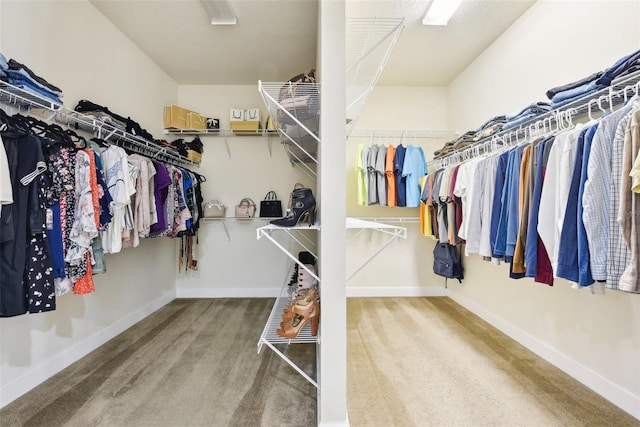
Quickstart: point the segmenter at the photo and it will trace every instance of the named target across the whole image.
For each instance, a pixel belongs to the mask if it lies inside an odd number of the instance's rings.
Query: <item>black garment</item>
[[[33,198],[32,186],[37,186],[34,175],[30,182],[20,183],[21,179],[30,175],[38,168],[38,163],[44,161],[38,138],[19,131],[11,129],[1,134],[8,160],[13,191],[14,203],[2,210],[2,243],[0,243],[0,317],[6,317],[20,315],[27,312],[28,293],[27,286],[23,278],[27,262],[27,246],[31,239],[29,223],[30,213],[38,210],[37,197]]]
[[[27,246],[26,266],[24,273],[24,282],[27,288],[28,308],[29,313],[36,313],[55,310],[56,304],[52,259],[49,252],[49,246],[46,232],[45,215],[45,199],[44,176],[40,175],[30,187],[30,205],[32,209],[29,213],[29,234],[30,240]]]
[[[126,118],[111,111],[106,107],[100,105],[87,100],[80,100],[76,106],[75,111],[84,113],[87,112],[102,112],[107,114],[116,120],[124,124],[126,132],[152,142],[154,141],[153,136],[146,130],[141,127],[140,124],[130,118],[131,117]]]

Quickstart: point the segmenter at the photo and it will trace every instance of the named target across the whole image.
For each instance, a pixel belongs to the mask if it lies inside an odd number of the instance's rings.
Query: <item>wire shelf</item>
[[[320,139],[318,135],[319,129],[320,89],[319,84],[311,83],[273,82],[265,82],[259,81],[259,90],[277,129],[286,152],[292,164],[318,164],[317,152]],[[309,176],[316,177],[315,169],[305,166]]]
[[[404,18],[351,18],[346,20],[346,38],[345,42],[346,58],[346,100],[347,134],[348,136],[356,123],[369,95],[375,86],[404,27]]]
[[[112,144],[164,162],[180,166],[197,166],[197,163],[179,154],[173,147],[163,146],[128,133],[114,125],[97,118],[71,110],[61,105],[36,95],[32,94],[0,80],[0,102],[7,105],[16,105],[20,112],[31,112],[36,109],[48,115],[44,120],[49,121],[53,120],[70,128],[85,131]]]
[[[524,122],[520,126],[497,132],[493,135],[474,141],[464,148],[456,149],[452,148],[447,151],[451,143],[446,144],[441,155],[427,163],[430,168],[444,166],[469,159],[475,151],[488,152],[492,146],[496,145],[501,147],[528,138],[533,138],[543,134],[554,127],[558,127],[560,123],[568,121],[572,123],[574,117],[589,115],[593,112],[597,114],[602,113],[608,109],[624,104],[629,98],[640,91],[640,71],[636,71],[613,81],[610,86],[584,96],[550,111],[543,113]]]
[[[281,328],[282,316],[283,312],[290,304],[288,292],[288,285],[285,283],[273,307],[268,320],[263,330],[258,346],[258,351],[261,351],[262,345],[268,342],[275,345],[283,344],[285,345],[305,343],[318,343],[320,337],[311,335],[311,322],[306,323],[296,338],[284,338],[278,335],[276,331]]]

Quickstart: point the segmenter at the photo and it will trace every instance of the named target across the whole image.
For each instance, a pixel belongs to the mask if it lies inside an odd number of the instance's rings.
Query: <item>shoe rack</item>
[[[273,120],[282,144],[291,162],[315,181],[318,164],[318,147],[321,141],[319,133],[320,87],[319,83],[266,82],[258,81],[258,88]],[[375,85],[404,27],[404,18],[360,18],[350,19],[345,22],[347,36],[345,40],[346,68],[345,72],[346,92],[346,125],[347,135],[352,131],[368,97]],[[286,278],[279,296],[276,300],[258,343],[258,353],[266,345],[319,390],[318,382],[293,362],[277,346],[305,343],[318,345],[321,336],[312,336],[308,321],[295,339],[281,338],[277,333],[284,309],[290,304],[287,291],[290,273]],[[270,241],[296,264],[317,279],[321,306],[322,302],[322,287],[320,277],[305,267],[275,236],[283,234],[314,255],[319,265],[321,261],[312,249],[315,242],[307,237],[307,233],[321,233],[321,225],[316,223],[308,225],[297,225],[293,227],[281,227],[271,224],[257,228],[257,239],[265,238]],[[386,247],[398,238],[406,238],[407,232],[405,227],[346,217],[345,228],[357,230],[347,244],[369,231],[385,233],[388,237],[378,248],[374,248],[369,257],[347,276],[347,281],[378,255]]]
[[[311,321],[306,324],[296,338],[290,339],[280,337],[276,332],[280,325],[283,311],[289,306],[288,283],[294,268],[291,268],[276,300],[258,342],[258,354],[266,345],[315,387],[319,388],[317,380],[302,369],[277,346],[296,344],[319,344],[320,336],[311,336]],[[313,250],[314,242],[306,235],[310,232],[316,232],[321,230],[320,223],[308,225],[298,225],[294,227],[279,227],[271,224],[257,228],[257,239],[266,238],[302,269],[304,269],[318,281],[318,286],[321,295],[321,279],[315,272],[311,271],[288,249],[277,238],[278,234],[282,234],[297,243],[300,247],[309,252],[317,259],[317,255]],[[407,237],[407,228],[375,221],[347,217],[345,225],[347,229],[354,230],[353,236],[347,241],[347,245],[362,236],[368,230],[385,234],[387,238],[379,246],[374,248],[367,258],[362,263],[349,273],[346,279],[347,282],[361,270],[388,246],[397,239]]]

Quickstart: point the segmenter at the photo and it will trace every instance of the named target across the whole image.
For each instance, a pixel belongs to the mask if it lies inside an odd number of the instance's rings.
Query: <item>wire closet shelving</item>
[[[292,164],[302,167],[305,173],[315,179],[318,161],[319,127],[320,95],[321,85],[316,83],[268,82],[259,81],[258,89],[274,121],[284,147]],[[346,130],[347,136],[354,127],[368,96],[373,89],[404,26],[404,19],[367,18],[363,19],[347,19],[345,44],[346,52]],[[258,353],[266,345],[317,388],[319,384],[285,355],[277,346],[295,343],[319,343],[320,337],[310,335],[309,325],[305,325],[300,335],[294,339],[285,339],[277,335],[282,312],[289,303],[285,283],[274,305],[258,343]],[[301,268],[305,269],[320,282],[320,277],[308,269],[283,245],[273,237],[274,233],[284,233],[312,254],[310,240],[304,236],[306,230],[320,231],[320,224],[287,228],[270,225],[257,228],[257,239],[267,238]],[[376,230],[389,235],[388,239],[345,280],[348,280],[373,259],[386,247],[398,238],[406,238],[406,228],[398,226],[352,218],[346,218],[345,228],[361,230],[348,242],[352,241],[365,229]]]
[[[133,152],[170,164],[186,167],[197,166],[197,163],[181,155],[172,147],[164,146],[129,133],[122,129],[86,114],[74,111],[40,96],[31,93],[0,80],[0,103],[15,107],[17,112],[26,112],[30,114],[38,113],[46,122],[55,122],[76,130],[88,132],[112,145],[119,146]]]
[[[258,354],[265,344],[314,386],[319,389],[318,384],[310,375],[297,365],[278,348],[279,345],[298,344],[317,344],[320,340],[320,336],[312,336],[309,323],[305,325],[298,336],[293,339],[280,337],[276,332],[280,325],[283,311],[289,304],[287,287],[289,283],[285,282],[277,298],[258,342]],[[386,239],[370,253],[368,257],[345,278],[347,282],[360,271],[392,243],[400,238],[407,238],[407,228],[380,222],[350,217],[346,217],[345,229],[358,231],[348,240],[347,245],[354,241],[366,230],[371,230],[387,235]],[[302,248],[312,254],[317,258],[314,251],[312,240],[305,236],[305,231],[316,231],[321,229],[321,225],[317,223],[310,226],[306,225],[300,225],[293,227],[281,227],[269,224],[257,229],[257,239],[266,238],[271,242],[301,268],[305,269],[313,277],[317,280],[320,287],[321,279],[315,272],[311,271],[303,264],[282,244],[275,238],[274,234],[283,233],[292,239]],[[291,276],[292,270],[288,272],[287,281]]]
[[[541,136],[551,131],[569,127],[573,127],[573,119],[583,117],[592,118],[598,115],[604,114],[615,107],[624,104],[631,96],[640,94],[640,71],[636,71],[627,75],[614,79],[610,86],[584,96],[557,108],[534,117],[515,128],[500,131],[490,136],[475,141],[469,145],[428,162],[429,168],[436,167],[444,167],[467,160],[477,155],[483,154]]]

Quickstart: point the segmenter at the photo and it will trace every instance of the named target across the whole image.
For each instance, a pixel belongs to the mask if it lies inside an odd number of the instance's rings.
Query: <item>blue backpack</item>
[[[460,255],[457,246],[446,243],[439,243],[435,246],[433,254],[434,260],[433,268],[435,274],[448,278],[456,278],[461,284],[463,277],[463,268]]]

